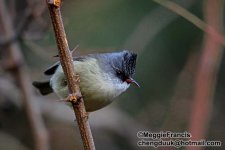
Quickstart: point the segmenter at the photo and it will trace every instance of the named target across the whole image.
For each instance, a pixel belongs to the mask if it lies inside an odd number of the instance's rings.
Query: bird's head
[[[112,69],[111,69],[114,75],[119,78],[122,82],[126,82],[128,84],[133,84],[139,87],[140,87],[138,83],[133,79],[133,77],[135,73],[136,62],[137,54],[130,52],[126,50],[124,50],[124,51],[116,53],[111,53],[110,59],[110,64]]]

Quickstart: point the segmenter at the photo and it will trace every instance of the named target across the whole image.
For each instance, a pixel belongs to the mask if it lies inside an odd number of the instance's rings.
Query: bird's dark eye
[[[119,77],[123,82],[125,80],[125,76],[124,72],[123,72],[119,69],[114,66],[112,66],[114,69],[116,73],[117,77]]]
[[[118,77],[124,82],[127,78],[123,72],[119,70],[116,70],[117,76]]]
[[[113,66],[112,66],[116,72],[118,74],[116,75],[121,75],[122,73],[123,72],[119,69]]]

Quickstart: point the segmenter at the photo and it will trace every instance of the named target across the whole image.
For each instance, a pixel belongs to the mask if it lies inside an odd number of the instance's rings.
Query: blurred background
[[[159,0],[116,0],[110,1],[98,0],[94,1],[88,0],[84,1],[78,0],[64,0],[61,9],[70,49],[79,46],[74,55],[83,55],[91,53],[110,52],[126,49],[136,52],[138,55],[135,78],[142,88],[132,87],[120,96],[111,105],[90,114],[89,119],[97,150],[122,150],[155,149],[151,147],[138,147],[137,143],[140,139],[136,137],[137,132],[145,130],[152,132],[168,131],[179,132],[190,131],[194,140],[204,139],[222,141],[222,147],[195,147],[195,149],[224,149],[225,137],[225,68],[225,61],[223,51],[225,43],[224,34],[224,0],[175,0],[171,1]],[[74,149],[79,150],[83,148],[73,110],[62,102],[56,102],[59,98],[54,94],[47,96],[41,96],[32,86],[32,81],[49,79],[42,72],[59,59],[52,56],[57,55],[57,48],[48,9],[44,0],[0,0],[0,150],[28,150],[32,149],[41,150],[70,150]],[[163,149],[176,149],[172,147],[164,147]],[[194,147],[185,148],[183,147],[179,149],[194,149]]]

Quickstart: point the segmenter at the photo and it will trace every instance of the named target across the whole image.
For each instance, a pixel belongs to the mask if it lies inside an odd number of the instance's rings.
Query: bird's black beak
[[[133,84],[139,87],[140,89],[140,85],[132,78],[129,78],[125,80],[128,84]]]

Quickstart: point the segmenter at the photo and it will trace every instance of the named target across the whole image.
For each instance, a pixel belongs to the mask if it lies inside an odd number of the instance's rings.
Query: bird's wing
[[[45,75],[53,75],[60,64],[60,62],[59,61],[55,63],[46,69],[44,72]],[[79,57],[73,57],[73,61],[84,61],[87,57],[88,56],[84,57],[86,56],[83,56]]]
[[[60,64],[59,60],[58,62],[55,63],[51,66],[47,68],[44,72],[45,75],[53,75]]]

